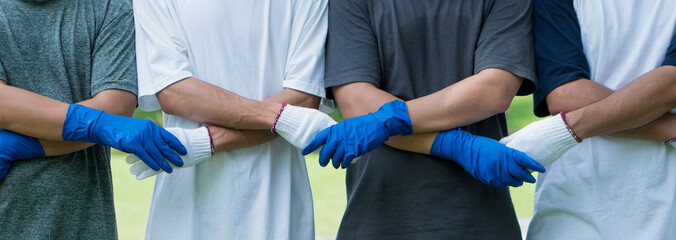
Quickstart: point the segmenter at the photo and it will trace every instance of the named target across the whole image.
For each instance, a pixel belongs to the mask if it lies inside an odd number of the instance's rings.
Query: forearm
[[[342,113],[345,118],[351,118],[377,111],[379,107],[388,102],[400,99],[367,83],[354,83],[349,85],[334,87],[333,90]],[[394,136],[384,143],[391,147],[406,151],[424,154],[429,154],[430,149],[437,133],[433,133],[413,134],[405,136]]]
[[[616,92],[589,80],[583,79],[564,84],[551,92],[547,97],[549,108],[552,114],[565,111],[569,122],[577,134],[584,138],[604,134],[612,133],[617,136],[658,140],[667,140],[676,136],[676,123],[673,114],[665,113],[675,106],[673,90],[676,85],[674,79],[670,80],[670,69],[659,68],[639,78],[630,84]]]
[[[278,136],[269,130],[243,130],[229,129],[216,126],[210,128],[211,135],[214,142],[215,151],[226,151],[238,149],[261,144],[274,139]],[[311,108],[317,108],[321,98],[291,89],[285,89],[277,94],[265,100],[271,102],[282,103],[286,102],[292,105]]]
[[[101,110],[108,113],[129,117],[132,117],[136,104],[136,96],[132,93],[120,90],[108,90],[98,94],[93,98],[77,103],[94,109]],[[46,156],[56,156],[76,152],[94,145],[95,143],[63,141],[59,141],[40,139],[39,140],[45,152]]]
[[[523,79],[506,71],[497,69],[486,69],[477,74],[462,80],[439,91],[423,97],[408,101],[407,103],[409,114],[415,133],[442,131],[471,124],[506,111],[522,83]]]
[[[195,78],[188,78],[173,84],[156,94],[163,111],[169,114],[176,115],[195,122],[205,123],[235,129],[242,129],[255,130],[270,129],[274,122],[276,115],[281,107],[280,103],[269,101],[257,101],[245,98],[214,85],[205,82]]]
[[[28,91],[3,84],[0,84],[0,94],[1,98],[7,101],[0,101],[0,128],[5,129],[29,136],[53,140],[62,140],[62,129],[68,108],[68,104]]]

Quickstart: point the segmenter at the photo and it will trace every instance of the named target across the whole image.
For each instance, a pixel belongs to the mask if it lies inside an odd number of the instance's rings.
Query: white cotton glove
[[[513,134],[500,140],[500,142],[504,144],[508,147],[522,151],[542,165],[546,168],[552,163],[561,157],[567,151],[578,143],[568,129],[560,114],[534,122],[530,124]]]
[[[301,149],[305,148],[320,131],[337,123],[329,116],[315,109],[292,106],[293,105],[286,105],[282,111],[273,129],[279,135],[297,148]]]
[[[193,166],[212,157],[211,146],[211,139],[208,131],[206,127],[200,127],[196,129],[170,128],[164,128],[169,132],[178,138],[181,143],[187,148],[187,154],[181,157],[184,164],[181,168]],[[135,155],[131,154],[126,157],[126,163],[133,164],[130,168],[130,172],[135,175],[137,180],[141,180],[156,175],[163,171],[155,171],[143,162]],[[179,168],[172,164],[172,168]]]

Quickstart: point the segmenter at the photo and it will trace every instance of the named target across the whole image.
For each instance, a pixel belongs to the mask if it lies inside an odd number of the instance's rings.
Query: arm
[[[281,103],[262,101],[257,101],[245,98],[221,88],[192,77],[174,83],[156,94],[163,111],[169,114],[183,117],[192,121],[236,129],[270,129],[278,112],[281,107]]]
[[[621,89],[600,100],[567,113],[566,117],[570,126],[576,135],[582,139],[629,129],[635,129],[631,132],[623,133],[627,136],[636,136],[643,137],[656,134],[650,138],[665,141],[676,137],[676,121],[673,114],[667,112],[676,107],[676,70],[675,66],[663,66],[645,74]],[[552,104],[551,110],[564,110],[561,106],[570,107],[561,102],[576,98],[577,94],[566,94],[570,87],[574,87],[575,81],[573,86],[562,86],[560,90],[553,91],[546,99]]]
[[[11,101],[0,101],[0,128],[10,130],[18,133],[43,139],[62,141],[62,130],[68,108],[68,104],[37,94],[28,91],[3,84],[0,87],[0,98],[5,99],[11,99]]]
[[[506,111],[522,80],[514,75],[505,71],[497,69],[487,69],[477,74],[432,94],[416,99],[407,102],[408,113],[410,117],[414,132],[429,132],[425,134],[416,134],[405,136],[396,136],[389,139],[386,144],[392,147],[414,152],[428,154],[437,131],[455,128],[468,125],[499,113]],[[336,99],[344,116],[348,118],[359,116],[375,111],[385,103],[399,99],[379,89],[374,84],[358,82],[339,86],[333,88]]]
[[[99,93],[92,98],[78,103],[79,104],[95,109],[101,110],[108,113],[129,117],[132,117],[136,104],[136,96],[132,93],[125,91],[112,89],[110,90],[106,90]],[[61,155],[78,151],[94,145],[93,143],[81,142],[75,142],[57,141],[40,139],[40,143],[45,151],[46,156],[54,156]]]
[[[226,151],[243,148],[263,143],[272,140],[278,136],[267,130],[243,130],[231,129],[220,127],[210,128],[212,137],[214,142],[215,151]],[[318,97],[294,90],[290,89],[285,89],[265,101],[280,103],[286,102],[293,105],[309,108],[317,108],[320,100]]]

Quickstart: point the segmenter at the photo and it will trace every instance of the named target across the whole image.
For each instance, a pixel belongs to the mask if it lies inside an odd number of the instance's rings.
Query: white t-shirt
[[[147,111],[160,109],[155,94],[170,85],[188,77],[194,77],[250,99],[263,100],[277,94],[285,87],[323,97],[324,47],[327,30],[327,0],[291,0],[287,1],[257,0],[242,1],[228,0],[134,0],[136,27],[140,108]],[[313,208],[310,187],[304,159],[300,151],[281,138],[266,143],[242,149],[218,153],[210,160],[189,168],[178,168],[171,174],[159,174],[156,180],[146,235],[150,239],[314,239]],[[197,128],[200,124],[175,116],[164,114],[164,127]]]
[[[547,172],[539,175],[536,188],[534,216],[529,227],[527,239],[676,239],[676,150],[662,142],[607,136],[588,138],[567,152],[563,157],[551,165]],[[573,0],[574,10],[579,22],[582,44],[589,67],[592,80],[614,90],[622,88],[640,76],[660,66],[676,33],[676,0],[639,1],[593,0]]]

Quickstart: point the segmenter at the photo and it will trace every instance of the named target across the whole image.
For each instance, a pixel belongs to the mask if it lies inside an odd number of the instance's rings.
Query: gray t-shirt
[[[74,103],[89,99],[101,91],[109,89],[120,89],[135,93],[137,88],[134,46],[134,30],[131,4],[125,0],[23,0],[0,0],[0,79],[6,80],[9,85],[28,90],[67,103]],[[0,181],[0,239],[116,239],[116,224],[114,211],[109,147],[97,145],[84,150],[61,156],[15,161],[5,178]],[[13,99],[1,99],[8,102]]]
[[[531,31],[531,1],[499,0],[425,0],[421,1],[401,0],[382,1],[376,0],[331,0],[330,7],[325,81],[327,88],[354,82],[369,82],[401,99],[410,100],[433,93],[487,68],[503,69],[526,79],[519,93],[528,94],[532,92],[535,75]],[[480,183],[454,162],[424,155],[397,150],[384,145],[367,154],[348,168],[346,180],[348,195],[348,204],[338,234],[338,239],[521,239],[520,231],[507,188],[496,189]],[[508,132],[503,113],[463,128],[474,134],[499,139]]]

